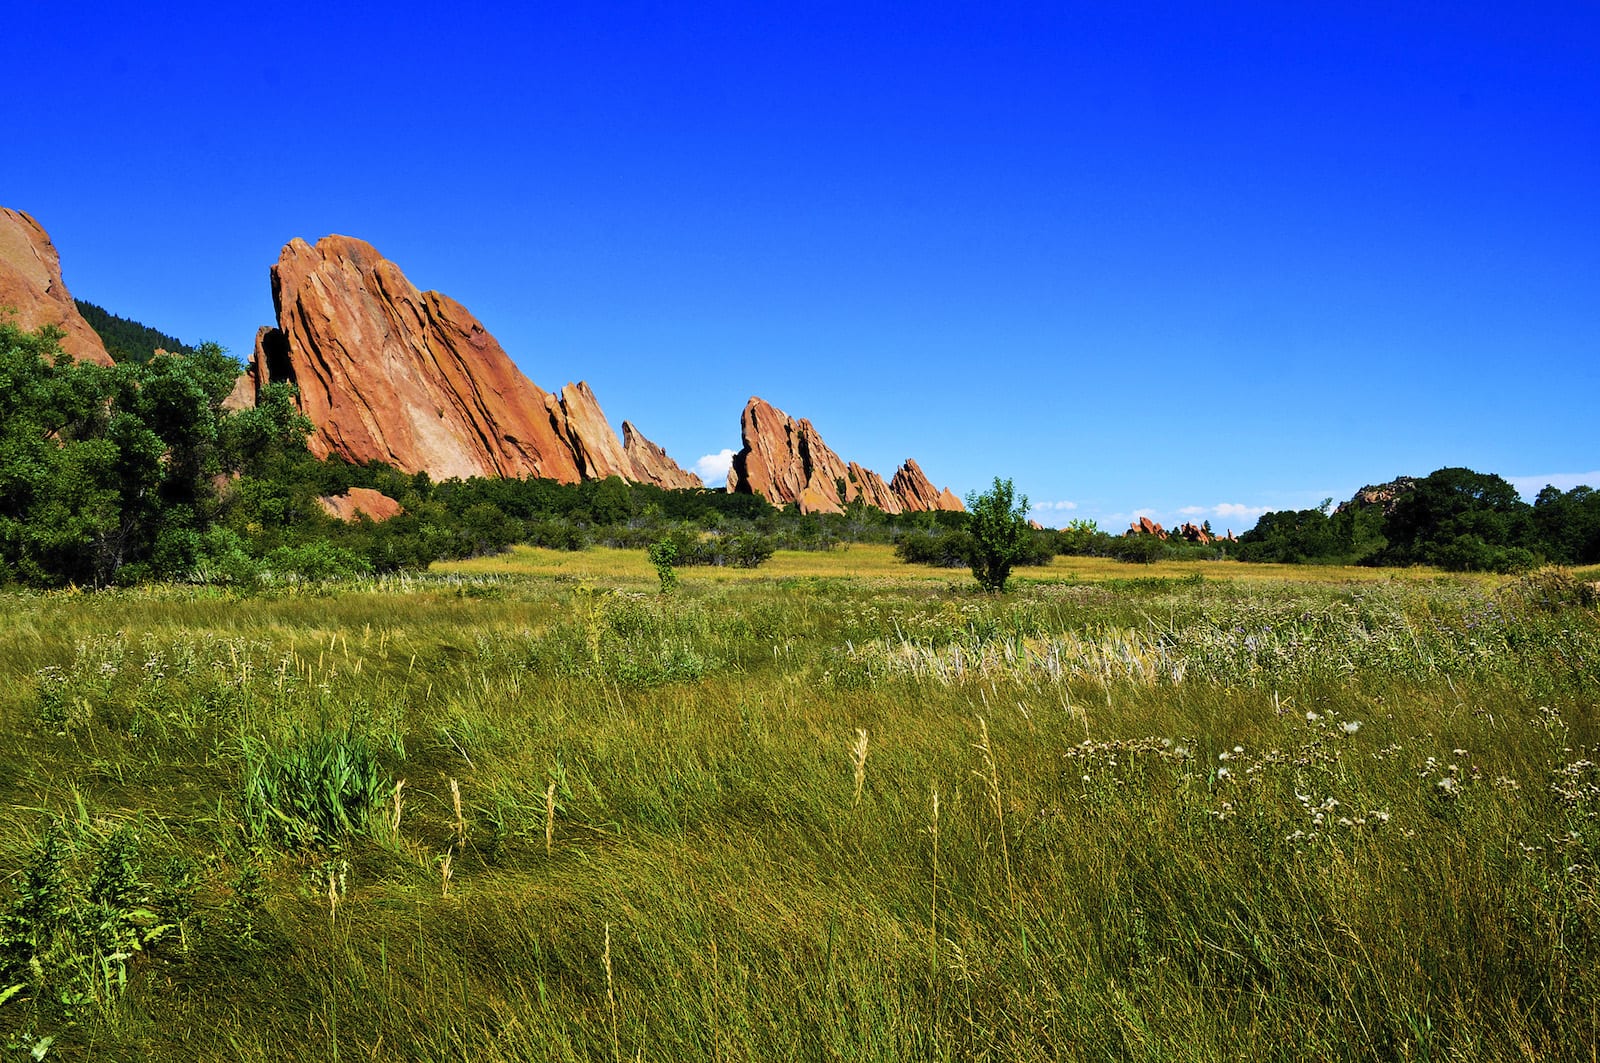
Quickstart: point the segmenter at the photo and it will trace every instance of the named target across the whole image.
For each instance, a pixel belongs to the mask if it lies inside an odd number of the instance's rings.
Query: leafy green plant
[[[650,546],[647,555],[658,576],[662,593],[668,593],[677,586],[677,576],[673,566],[680,554],[677,545],[671,538],[659,540]]]
[[[968,494],[967,505],[971,519],[968,526],[973,542],[970,566],[981,588],[992,593],[1004,592],[1013,567],[1023,555],[1028,544],[1030,528],[1027,519],[1029,505],[1027,495],[1015,496],[1012,480],[996,477],[989,492]]]
[[[173,928],[149,908],[149,888],[141,876],[138,839],[132,827],[125,825],[100,838],[69,834],[53,822],[47,828],[17,884],[11,902],[0,916],[0,983],[8,999],[28,988],[70,1010],[91,1002],[107,1006],[126,990],[130,963]],[[87,865],[87,879],[74,869]]]
[[[376,745],[364,735],[349,729],[299,733],[283,746],[247,739],[245,743],[246,776],[242,801],[248,823],[256,834],[293,847],[328,846],[364,827],[373,809],[388,798],[395,783],[378,758]]]

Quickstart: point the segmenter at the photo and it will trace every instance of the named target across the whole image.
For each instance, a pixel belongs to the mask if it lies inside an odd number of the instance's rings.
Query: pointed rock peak
[[[631,478],[636,482],[653,484],[664,489],[698,489],[704,486],[700,477],[683,469],[667,455],[665,451],[640,433],[631,422],[623,421],[623,449],[629,460],[633,473]]]
[[[797,504],[803,512],[842,512],[845,505],[858,500],[890,513],[936,509],[963,509],[960,503],[949,491],[937,492],[914,461],[908,461],[889,485],[880,476],[857,463],[846,463],[825,443],[809,419],[796,420],[758,397],[751,397],[741,417],[742,450],[735,455],[728,482],[730,491],[761,494],[775,505]]]
[[[941,510],[946,511],[964,511],[964,507],[960,500],[947,488],[941,491],[936,489],[916,461],[908,458],[897,471],[890,484],[890,488],[899,498],[907,511]]]
[[[628,480],[633,480],[631,465],[621,443],[607,421],[593,392],[584,381],[569,383],[562,389],[559,399],[552,397],[547,400],[553,425],[558,436],[565,441],[575,458],[580,476],[586,480],[597,480],[615,476]]]
[[[48,326],[62,330],[60,346],[71,358],[107,366],[114,364],[100,337],[81,315],[62,278],[58,252],[43,227],[32,217],[24,212],[0,207],[0,307],[15,311],[15,323],[29,332]]]
[[[336,453],[353,462],[385,461],[406,472],[426,471],[436,478],[483,476],[539,476],[575,483],[580,477],[577,459],[566,439],[556,433],[544,393],[517,369],[493,336],[459,303],[436,292],[420,292],[396,266],[363,240],[338,235],[321,238],[314,247],[298,237],[285,245],[271,274],[278,329],[261,336],[252,370],[258,383],[290,378],[298,385],[300,406],[315,426],[309,445],[318,457]]]

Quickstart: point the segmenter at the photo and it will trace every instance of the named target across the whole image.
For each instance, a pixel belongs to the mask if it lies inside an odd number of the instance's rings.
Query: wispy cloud
[[[1516,489],[1524,500],[1531,502],[1545,486],[1553,486],[1564,491],[1580,486],[1600,487],[1600,470],[1581,473],[1557,473],[1537,475],[1511,476],[1506,478]]]
[[[1032,510],[1042,512],[1062,512],[1075,510],[1079,507],[1077,502],[1065,500],[1057,501],[1037,502],[1032,504]]]
[[[1252,506],[1236,503],[1222,503],[1211,507],[1211,513],[1217,517],[1230,518],[1254,518],[1259,517],[1268,511],[1270,507],[1262,506]]]
[[[703,482],[712,487],[725,481],[729,473],[735,450],[725,448],[719,452],[700,457],[695,463],[695,470]]]

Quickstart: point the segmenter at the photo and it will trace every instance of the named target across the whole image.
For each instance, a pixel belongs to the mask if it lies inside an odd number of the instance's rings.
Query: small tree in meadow
[[[670,538],[663,538],[648,547],[647,556],[657,572],[662,593],[668,593],[677,586],[677,575],[673,566],[679,559],[679,551],[676,543]]]
[[[1026,495],[1015,496],[1012,480],[996,477],[990,490],[981,494],[971,492],[965,497],[970,517],[968,528],[974,542],[970,562],[973,574],[983,589],[992,593],[1004,592],[1013,566],[1026,551],[1030,530],[1027,518],[1029,503]]]

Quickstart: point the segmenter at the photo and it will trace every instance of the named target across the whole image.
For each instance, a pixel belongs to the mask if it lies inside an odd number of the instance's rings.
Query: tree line
[[[288,385],[268,385],[250,410],[223,409],[241,366],[216,344],[174,348],[168,357],[124,360],[110,367],[74,362],[60,352],[57,333],[0,322],[0,581],[43,586],[102,586],[158,579],[241,585],[422,568],[434,561],[497,552],[517,542],[565,550],[600,544],[642,550],[669,539],[678,564],[758,564],[777,549],[824,549],[851,542],[892,543],[906,562],[993,571],[983,549],[1004,529],[1007,564],[1044,564],[1057,555],[1092,555],[1139,563],[1169,558],[1395,565],[1428,564],[1449,569],[1511,571],[1543,563],[1600,563],[1600,492],[1546,488],[1530,506],[1502,478],[1461,469],[1440,469],[1381,507],[1359,504],[1266,514],[1235,543],[1201,543],[1107,534],[1085,520],[1059,530],[1025,528],[1016,514],[992,528],[959,511],[888,514],[855,501],[838,514],[801,514],[795,506],[776,508],[760,497],[713,490],[673,491],[613,479],[573,484],[537,479],[432,480],[427,474],[313,457],[304,445],[310,430]],[[384,522],[335,520],[318,501],[356,487],[373,488],[400,502],[404,512]]]

